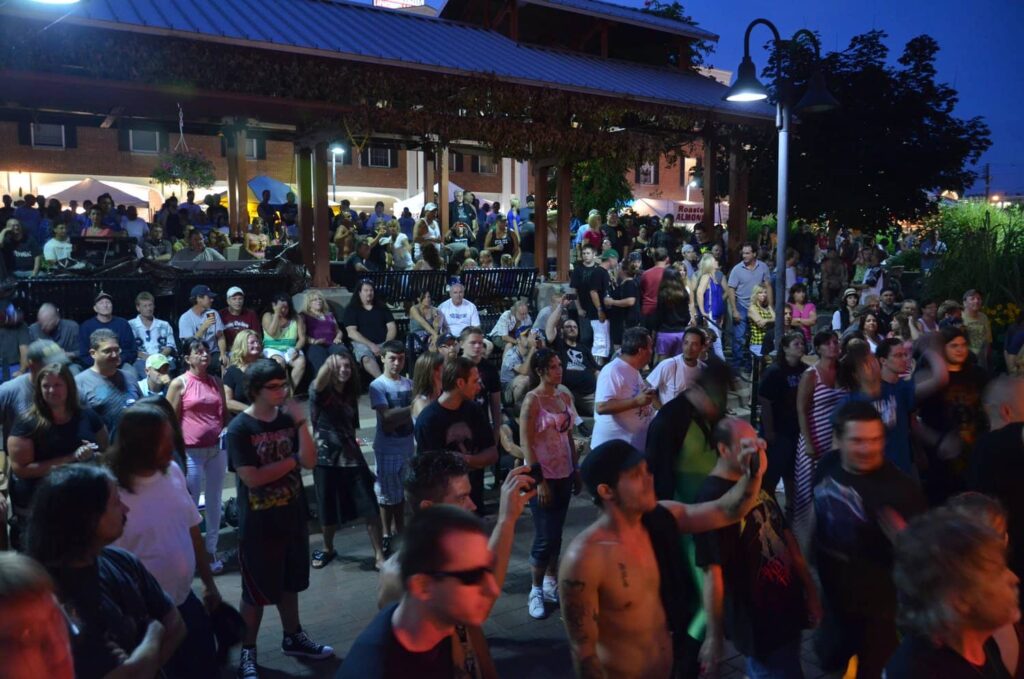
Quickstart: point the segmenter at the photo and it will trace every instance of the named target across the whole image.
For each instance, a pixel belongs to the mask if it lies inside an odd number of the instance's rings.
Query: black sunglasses
[[[487,574],[494,575],[494,568],[490,566],[484,566],[478,568],[461,571],[435,571],[426,574],[431,577],[438,579],[449,577],[459,580],[461,584],[469,586],[481,583]]]

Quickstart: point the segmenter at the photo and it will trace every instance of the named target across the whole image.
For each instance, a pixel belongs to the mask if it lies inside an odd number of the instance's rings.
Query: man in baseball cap
[[[205,284],[194,285],[190,292],[190,302],[192,306],[179,317],[179,340],[183,343],[193,338],[203,341],[210,353],[210,362],[209,371],[215,375],[220,375],[221,356],[227,355],[223,321],[219,313],[211,308],[216,294]]]
[[[459,344],[458,339],[449,333],[445,333],[439,337],[436,343],[437,350],[446,360],[457,357],[459,353]]]
[[[598,445],[583,459],[579,474],[601,510],[599,518],[572,541],[562,561],[559,576],[562,610],[578,611],[579,615],[563,616],[573,655],[578,665],[602,670],[605,676],[670,676],[674,662],[693,663],[696,657],[686,658],[688,617],[685,613],[696,595],[695,585],[686,581],[688,575],[679,546],[680,534],[715,530],[738,522],[756,504],[766,463],[763,450],[745,451],[740,462],[744,472],[733,488],[713,502],[694,505],[656,500],[652,476],[642,453],[624,440],[614,439]]]
[[[138,382],[139,388],[143,397],[154,395],[165,396],[170,380],[169,374],[171,365],[170,360],[167,356],[161,353],[155,353],[149,355],[145,363],[145,369],[146,377]]]
[[[101,291],[94,297],[94,306],[95,316],[86,320],[79,325],[79,360],[85,368],[93,366],[93,359],[90,354],[90,338],[93,332],[100,329],[106,329],[114,332],[117,336],[121,351],[122,366],[134,379],[138,379],[134,366],[137,356],[137,347],[134,334],[127,319],[114,315],[114,301],[112,296],[105,291]]]
[[[235,286],[228,288],[226,295],[227,306],[219,312],[223,323],[225,344],[228,353],[232,350],[237,334],[244,330],[252,330],[262,336],[262,331],[259,319],[254,310],[245,307],[245,294],[242,288]]]

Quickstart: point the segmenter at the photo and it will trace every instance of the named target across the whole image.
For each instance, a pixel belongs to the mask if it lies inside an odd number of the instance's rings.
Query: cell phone
[[[535,463],[530,466],[528,475],[532,477],[538,484],[544,481],[543,472],[540,463]]]
[[[573,302],[577,300],[577,295],[574,293],[567,293],[564,297],[565,300],[569,302]]]
[[[206,315],[208,319],[212,319],[215,318],[215,314],[213,311],[209,311]]]

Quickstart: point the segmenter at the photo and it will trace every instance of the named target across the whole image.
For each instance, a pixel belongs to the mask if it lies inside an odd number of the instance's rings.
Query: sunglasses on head
[[[483,566],[473,569],[458,571],[435,571],[426,574],[431,577],[438,579],[449,577],[456,579],[462,584],[467,586],[480,584],[488,573],[494,575],[494,569],[490,566]]]

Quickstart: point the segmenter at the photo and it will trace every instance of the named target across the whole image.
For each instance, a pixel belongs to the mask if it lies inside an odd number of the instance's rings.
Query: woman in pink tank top
[[[223,564],[215,557],[220,524],[222,491],[227,469],[227,453],[219,444],[220,435],[226,423],[227,410],[224,389],[219,379],[208,373],[210,354],[202,340],[190,339],[184,344],[183,355],[188,370],[170,383],[167,397],[179,418],[186,448],[187,466],[187,487],[198,507],[204,507],[200,503],[201,494],[205,490],[206,547],[210,556],[211,568],[215,573],[223,570]]]
[[[558,355],[550,349],[542,349],[535,352],[531,360],[530,377],[533,388],[525,397],[521,411],[520,440],[526,464],[539,466],[543,475],[538,487],[538,493],[530,502],[535,532],[530,558],[533,585],[528,600],[528,612],[532,618],[541,619],[547,616],[546,604],[558,604],[557,576],[563,529],[571,497],[580,492],[582,485],[578,469],[578,455],[573,438],[573,428],[577,418],[571,394],[560,389],[562,378],[562,366]]]

